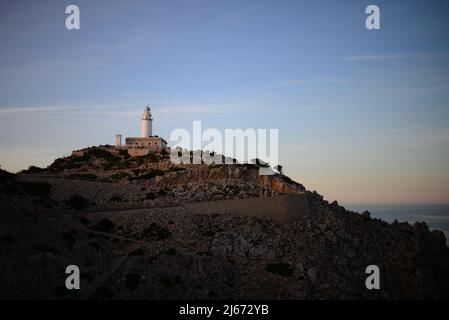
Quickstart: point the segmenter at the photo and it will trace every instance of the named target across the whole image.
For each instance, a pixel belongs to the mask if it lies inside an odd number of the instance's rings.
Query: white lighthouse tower
[[[151,137],[152,135],[152,123],[153,119],[151,113],[150,107],[148,106],[147,106],[144,111],[141,121],[141,136],[142,138]]]

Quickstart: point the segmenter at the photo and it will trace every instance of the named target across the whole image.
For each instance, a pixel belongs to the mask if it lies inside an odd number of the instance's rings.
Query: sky
[[[15,172],[31,165],[47,166],[57,157],[69,155],[72,150],[94,145],[113,144],[115,134],[139,136],[139,120],[145,105],[152,105],[154,133],[168,139],[174,128],[192,129],[192,121],[201,120],[203,128],[274,128],[279,130],[279,157],[285,173],[311,190],[316,190],[328,200],[343,203],[449,203],[449,35],[449,1],[347,0],[284,1],[206,0],[160,1],[0,1],[0,168]],[[65,8],[70,4],[79,5],[81,29],[69,31],[65,27]],[[380,8],[380,30],[367,30],[365,8],[373,3]]]

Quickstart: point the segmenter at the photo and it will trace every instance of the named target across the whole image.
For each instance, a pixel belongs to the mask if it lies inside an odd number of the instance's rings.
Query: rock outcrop
[[[429,230],[426,224],[389,223],[371,218],[368,212],[361,214],[347,211],[336,202],[328,203],[316,192],[312,192],[283,175],[259,176],[258,165],[172,165],[167,156],[159,155],[131,158],[119,152],[110,153],[107,148],[91,148],[80,154],[57,160],[47,169],[34,168],[17,175],[0,171],[0,298],[129,299],[386,299],[436,299],[449,297],[449,252],[443,232]],[[303,209],[292,207],[298,214],[288,220],[276,219],[274,213],[248,214],[244,206],[255,201],[278,201],[271,210],[282,212],[283,201],[279,201],[286,194],[295,195],[304,202]],[[65,288],[65,267],[71,264],[79,266],[81,273],[81,290],[69,291]],[[377,265],[381,273],[381,290],[368,290],[365,285],[367,265]],[[204,209],[193,210],[198,203],[214,203]],[[221,210],[220,206],[233,206],[238,210]]]

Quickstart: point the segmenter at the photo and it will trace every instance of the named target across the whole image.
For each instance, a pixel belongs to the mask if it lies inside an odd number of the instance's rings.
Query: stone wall
[[[215,201],[187,203],[183,205],[186,210],[192,214],[236,214],[271,218],[283,222],[291,222],[301,217],[310,216],[310,211],[306,199],[305,193],[299,194],[290,194],[280,195],[273,197],[265,197],[242,199],[221,200]]]

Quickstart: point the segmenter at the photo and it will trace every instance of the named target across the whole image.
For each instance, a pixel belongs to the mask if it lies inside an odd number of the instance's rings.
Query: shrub
[[[130,158],[130,156],[127,150],[123,149],[119,151],[119,155],[125,158],[126,159]]]
[[[126,288],[131,289],[133,289],[139,285],[140,281],[140,275],[137,273],[128,273],[126,276]]]
[[[0,240],[6,243],[11,244],[13,243],[13,239],[11,235],[7,234],[3,235],[0,238]]]
[[[149,153],[149,154],[142,156],[135,157],[131,160],[134,162],[138,164],[139,165],[141,165],[145,163],[155,163],[160,161],[160,156],[154,153]]]
[[[215,232],[210,230],[207,231],[202,234],[207,237],[215,237]]]
[[[110,201],[115,202],[122,202],[123,200],[120,196],[116,195],[117,196],[113,196],[110,200]]]
[[[155,223],[151,223],[149,227],[144,229],[142,233],[143,237],[145,238],[154,240],[159,241],[168,239],[171,235],[171,232]]]
[[[16,176],[16,175],[7,171],[0,169],[0,182],[9,181],[14,180]]]
[[[70,159],[62,158],[56,159],[48,168],[54,171],[61,171],[65,169],[77,169],[81,167],[82,165],[83,164],[78,161],[81,157],[77,157],[77,158]]]
[[[28,169],[24,170],[21,171],[22,174],[29,174],[36,173],[40,173],[45,171],[45,169],[44,169],[36,166],[31,165]]]
[[[81,210],[87,208],[89,205],[89,200],[85,199],[85,198],[78,194],[75,194],[66,202],[69,206],[76,210]]]
[[[83,162],[87,162],[90,158],[90,157],[87,153],[80,156],[76,156],[69,159],[69,162],[76,163]]]
[[[289,277],[293,275],[293,270],[289,263],[268,263],[266,266],[265,270],[272,273],[277,274],[284,277]]]
[[[186,171],[187,169],[182,167],[178,167],[172,166],[174,167],[170,167],[167,171],[168,172],[173,172]]]
[[[162,176],[164,175],[164,171],[158,169],[154,169],[142,174],[141,174],[137,177],[133,178],[136,179],[149,179],[153,178],[157,176]]]
[[[129,178],[130,177],[128,173],[122,172],[117,173],[110,176],[111,180],[117,181],[121,180],[125,178]]]
[[[68,289],[66,287],[60,286],[58,287],[56,287],[53,291],[54,296],[58,298],[62,298],[66,296],[68,293]]]
[[[95,290],[94,297],[94,299],[99,300],[109,299],[113,299],[114,298],[114,294],[113,293],[109,288],[102,286]]]
[[[46,196],[50,193],[51,189],[51,185],[49,183],[43,182],[36,182],[22,181],[21,180],[20,185],[24,191],[32,194],[38,196]]]
[[[81,279],[83,279],[89,282],[89,283],[93,283],[94,281],[94,277],[90,274],[86,272],[81,272],[80,277],[81,275]]]
[[[129,257],[134,256],[144,256],[144,252],[143,248],[139,248],[133,251],[128,254]]]
[[[67,241],[70,242],[76,242],[76,238],[71,234],[67,232],[63,232],[65,233],[62,233],[62,238]]]
[[[106,233],[110,233],[114,228],[115,227],[112,221],[106,218],[104,218],[95,224],[92,228],[92,230],[98,231]]]
[[[150,192],[146,194],[145,199],[148,200],[154,200],[156,198],[156,194],[154,192]]]
[[[97,148],[92,148],[94,149],[89,150],[89,154],[93,156],[98,159],[103,159],[107,161],[108,162],[115,162],[121,160],[115,156],[111,153],[105,150]]]
[[[173,248],[171,248],[167,249],[167,250],[163,252],[163,254],[171,256],[173,256],[177,254],[177,250]]]
[[[88,225],[90,221],[89,220],[89,219],[85,217],[81,217],[80,219],[80,223],[84,225]]]
[[[90,247],[95,248],[98,252],[101,248],[100,245],[98,243],[94,242],[90,242],[89,245]]]
[[[168,288],[172,288],[183,283],[182,278],[178,275],[176,275],[173,280],[170,278],[166,276],[163,276],[159,281],[164,287]]]
[[[42,244],[44,245],[41,245],[34,248],[36,249],[43,252],[49,253],[53,253],[59,255],[61,255],[61,253],[57,250],[50,246],[46,244]]]
[[[132,170],[132,171],[136,177],[140,175],[143,171],[142,169],[136,169]]]

